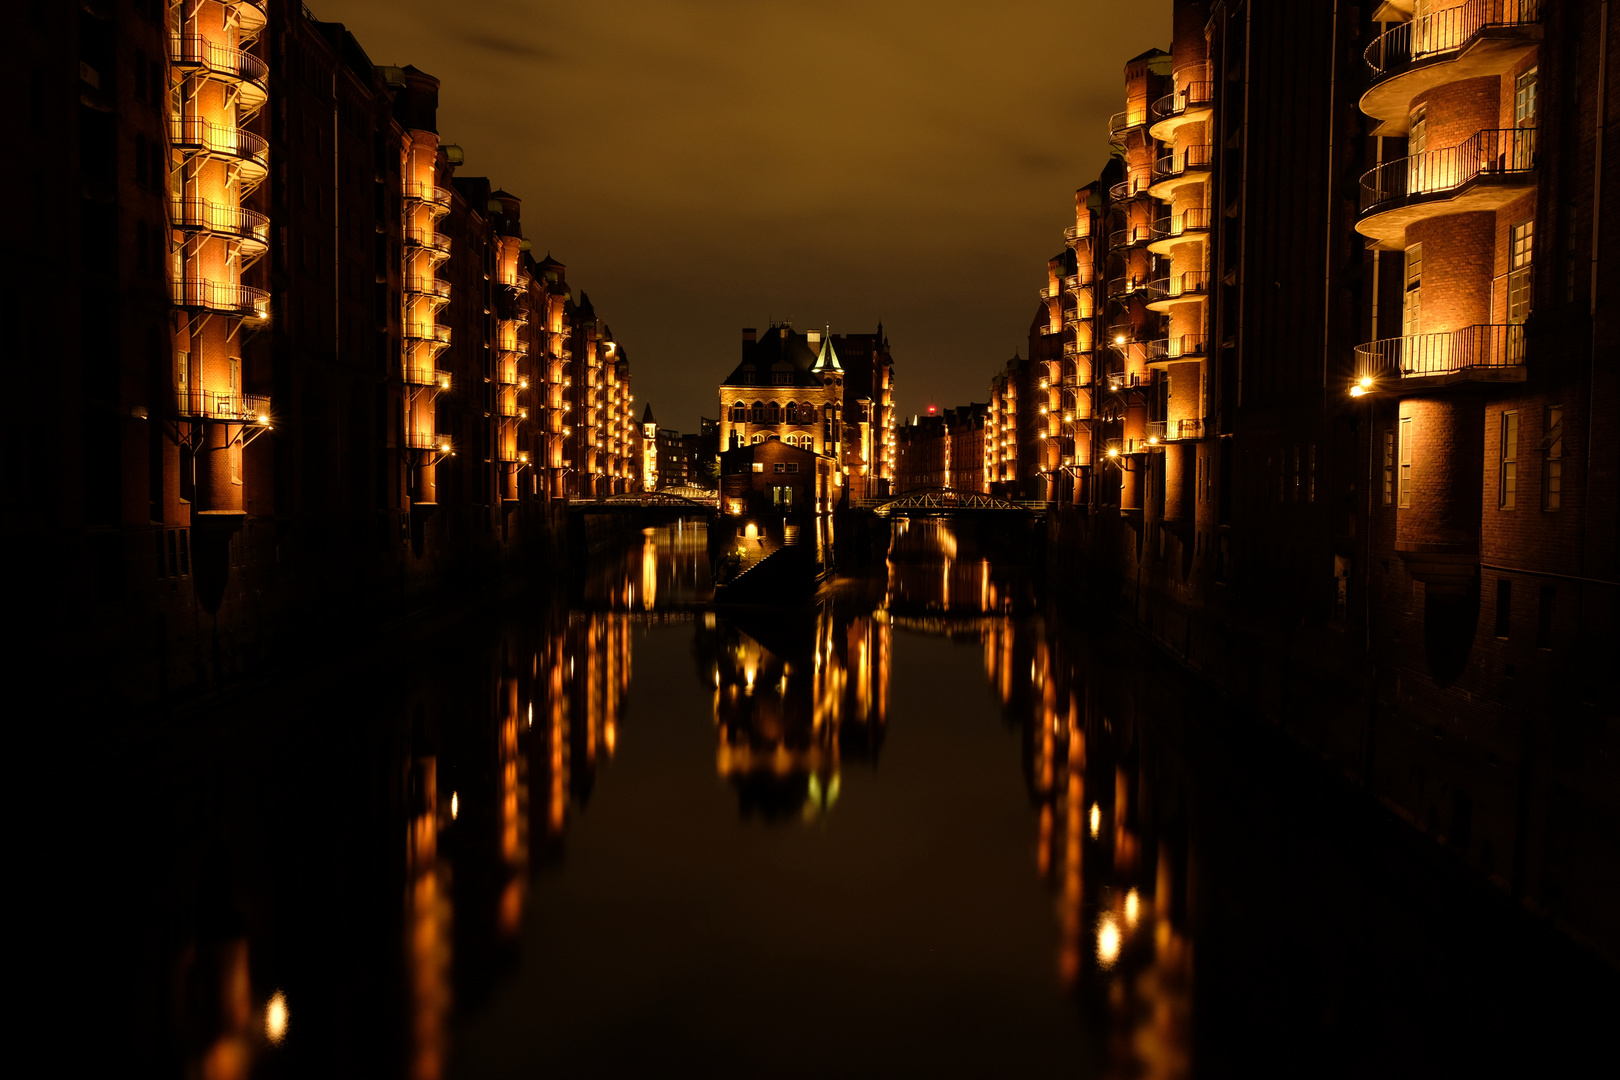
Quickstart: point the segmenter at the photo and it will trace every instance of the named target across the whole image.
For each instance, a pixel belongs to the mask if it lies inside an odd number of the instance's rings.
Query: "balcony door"
[[[1425,366],[1427,341],[1422,335],[1422,244],[1414,244],[1405,249],[1402,336],[1405,340],[1404,345],[1403,367],[1409,372],[1421,372]]]

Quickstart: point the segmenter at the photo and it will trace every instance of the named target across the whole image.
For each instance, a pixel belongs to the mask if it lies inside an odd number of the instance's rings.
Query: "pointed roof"
[[[829,369],[841,372],[842,368],[832,342],[832,335],[828,331],[822,338],[821,351],[811,371],[821,371]]]
[[[650,401],[645,407],[641,422],[643,424],[656,423],[651,406]]]
[[[591,318],[595,317],[594,307],[588,297],[587,293],[582,288],[579,292],[579,298],[577,302],[577,310],[582,317]]]

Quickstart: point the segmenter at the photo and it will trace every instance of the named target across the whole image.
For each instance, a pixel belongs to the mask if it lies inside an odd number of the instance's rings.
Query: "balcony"
[[[1201,300],[1207,296],[1209,281],[1208,271],[1188,271],[1150,282],[1146,288],[1148,309],[1157,312],[1166,312],[1176,303]]]
[[[1067,227],[1064,231],[1065,244],[1072,248],[1078,247],[1083,242],[1089,243],[1091,236],[1089,224],[1084,227],[1077,225]]]
[[[172,226],[183,231],[208,233],[241,243],[255,254],[267,248],[269,219],[263,214],[252,210],[216,203],[201,199],[173,199],[170,205]]]
[[[173,302],[180,307],[245,318],[256,317],[268,317],[269,294],[264,290],[242,285],[219,283],[205,279],[182,279],[172,281]]]
[[[237,128],[218,125],[198,116],[171,117],[171,139],[175,148],[189,153],[200,153],[226,161],[240,168],[254,179],[261,179],[267,170],[268,158],[268,144],[261,136]]]
[[[1205,356],[1206,340],[1203,335],[1186,334],[1155,340],[1147,343],[1147,362],[1150,367],[1165,367],[1171,364],[1199,360]]]
[[[263,60],[245,51],[220,45],[196,35],[170,34],[171,61],[176,68],[205,73],[208,77],[227,83],[237,94],[243,106],[254,111],[262,107],[268,97],[268,68]]]
[[[1166,429],[1163,436],[1167,441],[1195,441],[1203,438],[1205,429],[1203,419],[1181,419],[1166,422]]]
[[[1153,238],[1147,247],[1151,253],[1168,256],[1176,245],[1185,241],[1204,241],[1210,229],[1211,214],[1209,208],[1193,208],[1155,220],[1152,226]]]
[[[1038,292],[1038,298],[1042,301],[1048,301],[1056,298],[1060,295],[1059,291],[1053,290],[1048,286],[1041,288]]]
[[[404,240],[407,246],[423,249],[438,258],[448,257],[451,244],[450,238],[446,235],[430,229],[408,228],[404,230]]]
[[[422,183],[406,183],[404,187],[403,196],[407,201],[421,203],[440,213],[448,212],[452,195],[448,189]]]
[[[435,433],[407,431],[404,436],[405,446],[410,449],[429,452],[448,453],[450,449],[449,436]]]
[[[1357,231],[1375,241],[1379,248],[1398,250],[1404,246],[1405,229],[1414,223],[1438,216],[1497,209],[1535,187],[1537,137],[1535,127],[1483,130],[1459,145],[1391,161],[1365,173],[1361,179],[1360,216],[1356,224]]]
[[[1459,381],[1522,381],[1524,377],[1524,326],[1516,324],[1479,324],[1447,332],[1424,334],[1377,340],[1356,347],[1356,370],[1360,376],[1372,378],[1434,379],[1436,383]]]
[[[1110,118],[1108,124],[1111,141],[1121,144],[1131,131],[1138,129],[1147,123],[1147,111],[1142,105],[1113,114]]]
[[[424,297],[438,303],[448,302],[451,295],[451,284],[443,279],[424,277],[408,277],[403,284],[403,290],[407,297],[407,303],[411,298]]]
[[[269,425],[271,401],[268,396],[194,389],[177,391],[177,415],[182,418]]]
[[[1089,355],[1090,349],[1082,349],[1077,341],[1065,341],[1062,347],[1062,355],[1067,358],[1077,357],[1083,355]]]
[[[1185,184],[1200,181],[1208,171],[1213,158],[1212,146],[1207,143],[1189,146],[1157,158],[1153,168],[1153,183],[1148,192],[1154,197],[1168,201],[1176,189]]]
[[[1076,274],[1063,276],[1061,284],[1064,292],[1072,294],[1078,294],[1082,289],[1089,288],[1090,282],[1081,280],[1080,276]]]
[[[403,381],[409,386],[430,386],[442,391],[449,390],[451,377],[449,372],[435,368],[430,364],[419,364],[407,363],[404,368]]]
[[[1111,185],[1108,192],[1110,201],[1116,203],[1147,196],[1150,192],[1150,178],[1145,176],[1133,176]]]
[[[1108,327],[1106,333],[1106,342],[1109,346],[1124,351],[1136,338],[1137,332],[1135,326],[1127,321],[1123,323],[1116,323]]]
[[[450,327],[437,324],[419,323],[407,323],[404,330],[404,337],[410,341],[420,341],[434,343],[442,345],[448,344],[450,340]]]
[[[1167,142],[1171,141],[1176,130],[1183,125],[1207,119],[1211,115],[1214,92],[1214,83],[1208,79],[1190,82],[1184,87],[1155,101],[1151,107],[1152,123],[1149,135],[1156,140]]]
[[[1063,312],[1062,323],[1064,329],[1074,329],[1089,320],[1080,314],[1076,309],[1067,309]]]
[[[221,0],[223,6],[235,19],[241,30],[250,34],[256,34],[264,28],[267,23],[266,0]]]
[[[1133,248],[1147,243],[1153,238],[1151,226],[1143,223],[1112,231],[1109,236],[1109,248],[1118,249]]]
[[[1403,23],[1374,39],[1363,54],[1371,71],[1371,84],[1360,100],[1361,111],[1381,122],[1369,135],[1402,136],[1408,131],[1410,103],[1415,97],[1435,87],[1465,79],[1504,74],[1541,41],[1543,0],[1471,0],[1471,2]]]

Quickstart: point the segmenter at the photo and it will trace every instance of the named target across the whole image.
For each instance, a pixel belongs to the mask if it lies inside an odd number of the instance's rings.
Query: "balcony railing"
[[[1076,293],[1083,288],[1089,287],[1089,281],[1082,281],[1078,274],[1064,276],[1061,283],[1063,292]]]
[[[1208,208],[1190,208],[1179,213],[1155,220],[1152,227],[1155,239],[1175,238],[1190,232],[1208,231],[1210,224],[1210,212]]]
[[[1400,24],[1372,41],[1363,53],[1375,83],[1401,73],[1417,63],[1433,59],[1444,59],[1467,48],[1486,30],[1530,26],[1542,20],[1542,0],[1474,0],[1469,3],[1437,12]]]
[[[1115,248],[1130,247],[1149,242],[1153,237],[1151,226],[1143,223],[1110,232],[1109,241],[1110,247]]]
[[[1043,286],[1038,291],[1038,299],[1045,301],[1057,298],[1061,293],[1052,291],[1047,286]]]
[[[1533,171],[1536,163],[1536,128],[1527,128],[1482,130],[1461,144],[1388,162],[1368,172],[1361,177],[1360,210],[1364,215],[1397,201],[1424,196],[1447,196],[1482,176],[1502,176]]]
[[[404,337],[409,340],[425,341],[446,344],[450,341],[450,327],[436,324],[422,323],[409,323],[405,325]]]
[[[1071,244],[1081,240],[1089,239],[1090,235],[1090,230],[1089,225],[1083,228],[1078,224],[1065,228],[1064,233],[1065,241]]]
[[[1108,125],[1111,138],[1115,141],[1122,140],[1130,130],[1142,126],[1147,123],[1147,114],[1145,109],[1140,107],[1120,111],[1110,117]]]
[[[263,29],[267,22],[266,0],[222,0],[222,5],[234,14],[239,26],[245,31],[253,33]]]
[[[1078,326],[1086,320],[1074,309],[1066,309],[1063,314],[1062,321],[1064,329],[1072,329]]]
[[[450,447],[449,436],[433,433],[407,431],[404,437],[405,445],[409,448],[414,450],[448,452]]]
[[[433,207],[448,209],[451,201],[451,194],[448,189],[426,184],[417,183],[404,185],[404,199],[421,202]]]
[[[1147,195],[1150,184],[1148,177],[1134,176],[1118,182],[1109,187],[1109,197],[1111,202],[1119,202]]]
[[[1166,438],[1166,421],[1148,421],[1146,425],[1145,440],[1149,445],[1157,445],[1163,443]]]
[[[404,239],[407,245],[423,248],[429,251],[447,255],[450,250],[451,242],[449,237],[434,230],[415,228],[406,228],[404,232]]]
[[[404,370],[404,382],[409,385],[418,386],[434,386],[441,390],[449,390],[451,377],[449,372],[435,368],[429,364],[414,364],[406,363]]]
[[[404,291],[408,294],[422,295],[442,300],[448,301],[451,293],[451,282],[436,278],[412,277],[406,279],[404,283]]]
[[[205,279],[182,279],[171,281],[174,303],[178,306],[243,317],[262,315],[267,311],[269,295],[266,291],[248,286],[220,283]]]
[[[1165,438],[1171,441],[1196,440],[1204,438],[1204,422],[1200,419],[1181,419],[1166,422]]]
[[[1205,351],[1205,336],[1188,334],[1154,340],[1146,344],[1149,362],[1197,358],[1203,356]]]
[[[1179,151],[1159,157],[1154,163],[1153,174],[1155,181],[1177,177],[1185,173],[1188,169],[1207,168],[1212,160],[1212,147],[1208,144],[1199,144],[1186,147]]]
[[[1081,348],[1079,342],[1070,340],[1063,343],[1062,350],[1063,357],[1076,357],[1082,355],[1088,354],[1090,350]]]
[[[1173,275],[1150,282],[1146,288],[1150,300],[1168,300],[1187,295],[1201,295],[1207,293],[1209,276],[1207,271],[1188,271],[1178,275]]]
[[[174,227],[185,230],[199,230],[244,240],[267,243],[269,219],[266,215],[253,210],[215,203],[205,199],[175,199],[171,201],[171,221]]]
[[[247,423],[269,424],[271,400],[268,396],[243,394],[238,392],[221,392],[198,389],[177,391],[176,401],[177,413],[181,418],[196,418]]]
[[[1182,115],[1190,107],[1209,105],[1213,99],[1213,82],[1205,80],[1193,82],[1178,90],[1155,101],[1152,107],[1152,112],[1155,120],[1167,119]]]
[[[1414,377],[1449,374],[1477,368],[1503,368],[1524,364],[1524,326],[1516,324],[1479,324],[1448,332],[1414,335],[1373,341],[1356,347],[1357,372],[1374,377],[1386,374]]]
[[[183,150],[198,151],[233,158],[256,166],[261,169],[267,168],[268,144],[261,136],[236,128],[217,125],[201,117],[172,117],[171,122],[171,139],[176,147]]]
[[[257,88],[261,94],[267,93],[268,66],[263,60],[245,51],[216,44],[197,35],[170,34],[171,60],[176,67],[205,69],[211,74],[230,80],[249,84]]]

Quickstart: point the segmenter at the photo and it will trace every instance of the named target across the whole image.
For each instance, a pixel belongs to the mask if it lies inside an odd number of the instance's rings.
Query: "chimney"
[[[811,329],[806,332],[809,344],[812,351],[819,351],[823,334],[822,330],[818,329]]]

